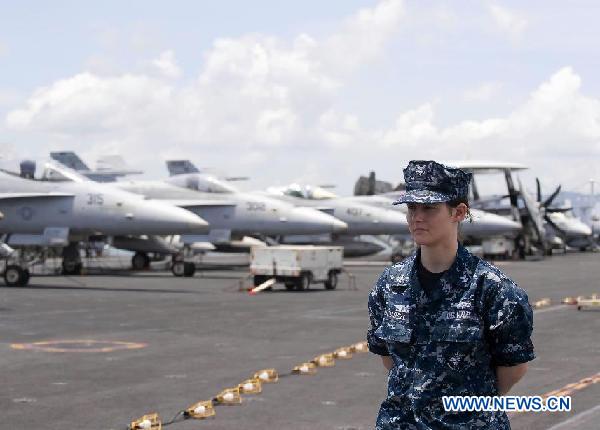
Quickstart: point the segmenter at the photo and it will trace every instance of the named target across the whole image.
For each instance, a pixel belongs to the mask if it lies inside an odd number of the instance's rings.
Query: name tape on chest
[[[446,320],[451,320],[470,319],[472,316],[472,312],[469,310],[460,310],[456,311],[442,311],[440,318]]]
[[[396,305],[392,308],[387,308],[386,311],[388,317],[393,319],[400,320],[408,320],[410,306],[406,305]]]

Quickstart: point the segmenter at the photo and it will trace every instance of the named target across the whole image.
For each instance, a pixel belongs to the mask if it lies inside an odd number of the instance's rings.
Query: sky
[[[145,171],[144,178],[166,177],[165,159],[185,158],[225,175],[251,177],[245,188],[256,189],[293,182],[336,185],[338,194],[351,194],[356,178],[375,170],[378,178],[397,183],[410,159],[507,161],[527,164],[531,169],[520,176],[530,190],[538,176],[546,193],[561,183],[564,189],[587,193],[590,179],[600,181],[600,56],[598,51],[600,4],[592,1],[471,1],[347,0],[288,2],[193,1],[11,2],[0,0],[0,156],[5,167],[15,166],[21,158],[43,159],[52,150],[75,150],[91,167],[103,155],[121,154],[131,166]]]

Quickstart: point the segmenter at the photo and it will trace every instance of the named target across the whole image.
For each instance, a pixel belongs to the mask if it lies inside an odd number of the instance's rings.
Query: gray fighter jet
[[[210,175],[198,174],[186,174],[172,177],[164,181],[120,181],[113,185],[127,191],[143,195],[148,198],[160,200],[190,210],[209,222],[211,227],[208,235],[186,236],[185,241],[199,242],[208,241],[217,245],[230,243],[232,239],[240,239],[244,236],[279,236],[287,234],[307,234],[338,233],[346,231],[348,225],[331,216],[308,208],[297,208],[267,196],[242,192]]]
[[[348,230],[345,234],[352,235],[404,234],[408,232],[408,225],[405,216],[385,208],[366,205],[351,197],[339,197],[323,188],[314,186],[293,184],[285,187],[271,187],[267,189],[267,193],[297,206],[303,206],[315,208],[332,215],[348,224]]]
[[[20,175],[0,170],[0,210],[5,216],[0,222],[0,233],[5,235],[4,242],[14,247],[45,247],[52,246],[63,247],[63,268],[66,273],[77,273],[81,267],[78,243],[87,241],[91,237],[182,234],[206,233],[209,227],[206,221],[183,209],[159,202],[146,200],[139,196],[79,177],[76,173],[48,164],[43,180],[32,179],[35,165],[24,163]],[[5,269],[4,276],[7,283],[13,285],[26,284],[29,277],[27,266],[17,255],[17,263],[8,265]],[[69,175],[68,181],[51,180],[65,175]]]
[[[266,191],[259,191],[252,194],[266,198],[276,199],[304,210],[316,210],[332,216],[345,223],[348,227],[345,232],[338,231],[333,234],[316,234],[306,231],[295,233],[290,231],[279,237],[280,241],[286,243],[314,243],[344,246],[344,253],[345,257],[370,255],[380,251],[381,247],[370,242],[363,242],[356,238],[360,235],[385,234],[399,234],[408,233],[408,227],[405,217],[395,212],[339,198],[323,189],[295,186],[272,188]],[[194,189],[201,189],[208,192],[220,192],[213,184],[217,181],[227,187],[231,187],[230,182],[241,178],[227,178],[223,181],[217,180],[214,176],[201,172],[190,160],[169,160],[166,164],[171,175],[169,182],[182,187]]]
[[[324,188],[312,186],[301,186],[296,183],[286,187],[272,187],[268,189],[267,193],[299,206],[311,207],[329,213],[347,223],[349,227],[345,234],[333,236],[330,241],[314,237],[290,236],[283,237],[283,241],[289,243],[308,243],[315,242],[344,247],[344,257],[364,257],[379,253],[382,249],[377,241],[370,240],[365,236],[382,235],[405,235],[409,233],[406,219],[404,215],[384,207],[365,204],[349,197],[339,197]]]
[[[162,181],[133,181],[125,180],[112,183],[114,187],[168,203],[188,210],[200,216],[210,224],[209,234],[182,235],[181,239],[185,245],[197,247],[207,243],[214,244],[218,251],[249,251],[249,244],[241,240],[246,236],[260,237],[264,239],[289,234],[334,234],[346,231],[347,225],[336,218],[316,210],[305,208],[300,208],[260,194],[243,192],[230,185],[229,181],[242,178],[229,178],[227,182],[212,175],[199,173],[197,169],[180,170],[175,173],[180,173]]]

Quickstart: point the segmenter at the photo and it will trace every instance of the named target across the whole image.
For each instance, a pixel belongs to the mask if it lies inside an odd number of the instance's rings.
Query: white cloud
[[[389,39],[399,28],[399,24],[405,13],[403,1],[395,0],[383,0],[376,7],[362,9],[345,21],[341,30],[327,39],[322,54],[322,60],[333,68],[352,67],[381,54],[386,43]]]
[[[513,41],[519,39],[528,26],[528,22],[527,18],[519,14],[519,12],[501,6],[497,4],[489,4],[489,11],[495,23],[501,31],[508,35]]]
[[[425,104],[415,109],[403,113],[399,115],[393,127],[385,132],[381,143],[386,147],[395,146],[401,146],[407,149],[412,148],[438,140],[439,140],[438,131],[433,123],[434,117],[434,112],[433,105],[429,104]]]
[[[401,114],[393,127],[384,134],[383,145],[387,147],[405,149],[409,157],[419,151],[425,151],[430,154],[443,154],[443,158],[460,159],[462,154],[470,154],[477,158],[490,158],[499,157],[503,159],[522,160],[534,160],[543,158],[580,157],[587,158],[600,156],[600,100],[581,94],[581,78],[569,67],[564,67],[555,73],[530,94],[527,100],[505,117],[487,119],[479,121],[466,120],[450,126],[442,128],[435,124],[434,110],[432,104],[426,104],[414,110]],[[579,168],[574,165],[567,165],[563,168],[575,171]]]
[[[110,78],[104,78],[88,73],[82,73],[70,78],[58,81],[51,86],[38,89],[29,99],[25,108],[14,110],[7,115],[6,122],[10,128],[21,130],[43,131],[48,133],[77,139],[86,138],[98,138],[105,139],[113,134],[132,137],[156,132],[169,126],[168,122],[163,123],[165,113],[172,105],[173,100],[172,95],[173,89],[162,81],[143,76],[127,75]]]
[[[202,146],[256,147],[289,146],[315,138],[322,113],[328,110],[348,68],[355,68],[380,55],[384,45],[398,26],[402,16],[401,0],[385,0],[371,9],[362,9],[343,23],[338,32],[321,40],[302,33],[290,41],[258,34],[250,34],[235,38],[218,38],[205,56],[205,61],[196,81],[179,85],[174,81],[137,74],[105,76],[86,72],[53,83],[34,92],[24,106],[9,113],[5,123],[13,130],[44,132],[77,142],[84,138],[89,144],[104,146],[107,141],[119,142],[124,152],[133,150],[134,143],[161,149],[166,143],[187,148]],[[169,79],[181,74],[172,51],[165,51],[153,64]]]
[[[467,101],[483,102],[491,100],[498,95],[502,87],[502,84],[498,82],[485,82],[475,87],[464,91],[464,99]]]
[[[327,142],[330,146],[338,148],[346,148],[360,141],[367,141],[372,140],[367,132],[363,131],[360,126],[357,117],[353,115],[341,114],[333,110],[328,110],[319,117],[319,122],[317,132],[320,141]]]
[[[172,50],[168,50],[161,53],[159,57],[152,61],[152,65],[158,70],[160,74],[167,78],[179,78],[181,75],[181,71],[178,65],[177,65],[174,53]]]

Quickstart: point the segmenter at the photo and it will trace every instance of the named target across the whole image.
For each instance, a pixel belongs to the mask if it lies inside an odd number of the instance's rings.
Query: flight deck
[[[153,271],[105,276],[33,276],[28,287],[3,287],[0,292],[0,404],[2,429],[44,428],[124,429],[135,419],[149,413],[158,413],[164,424],[196,402],[213,399],[226,388],[236,387],[262,369],[276,369],[281,378],[275,383],[263,384],[261,394],[241,394],[242,404],[231,406],[215,406],[215,416],[204,420],[182,420],[180,415],[167,429],[317,429],[348,430],[371,429],[386,391],[386,374],[377,355],[355,351],[349,359],[336,358],[334,367],[317,367],[315,374],[292,374],[292,369],[319,356],[363,341],[368,325],[367,296],[385,264],[353,262],[346,265],[336,290],[324,290],[320,285],[305,291],[288,291],[282,286],[250,296],[245,289],[252,286],[246,268],[199,271],[194,278],[175,278],[168,272]],[[541,261],[498,262],[499,266],[528,292],[530,302],[535,305],[533,339],[537,358],[529,364],[529,371],[510,393],[517,395],[544,395],[557,390],[573,397],[571,413],[530,412],[510,414],[512,429],[596,429],[600,414],[600,307],[577,310],[577,306],[560,303],[566,297],[589,296],[600,291],[599,253],[579,253],[551,257]],[[356,283],[349,283],[348,272]]]

